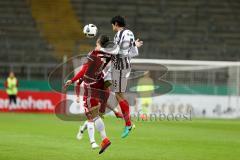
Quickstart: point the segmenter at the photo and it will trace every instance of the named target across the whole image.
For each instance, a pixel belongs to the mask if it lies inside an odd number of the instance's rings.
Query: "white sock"
[[[83,133],[87,128],[88,121],[85,121],[83,125],[80,127],[80,131]]]
[[[102,121],[101,117],[96,117],[94,123],[95,121],[95,126],[98,131],[100,134],[102,138],[102,140],[106,138],[107,136],[106,137],[105,126],[103,120]]]
[[[89,134],[90,143],[96,142],[95,141],[95,139],[94,134],[95,134],[94,131],[95,133],[94,122],[87,122],[88,136]]]

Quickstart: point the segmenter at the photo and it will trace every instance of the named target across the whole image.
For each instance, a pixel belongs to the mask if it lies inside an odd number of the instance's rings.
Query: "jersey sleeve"
[[[139,54],[138,49],[134,44],[134,46],[130,48],[129,52],[129,56],[132,57],[138,56]]]
[[[71,80],[73,83],[77,81],[78,80],[82,81],[82,79],[88,67],[88,63],[85,63],[81,69]]]

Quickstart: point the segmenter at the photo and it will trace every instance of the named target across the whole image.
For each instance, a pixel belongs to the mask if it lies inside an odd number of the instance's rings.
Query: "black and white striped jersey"
[[[138,50],[136,46],[135,45],[135,40],[134,35],[131,31],[127,29],[123,29],[123,30],[117,32],[114,38],[114,43],[118,45],[119,48],[118,53],[112,56],[112,62],[114,69],[120,70],[125,69],[131,68],[130,59],[135,56],[138,55]]]

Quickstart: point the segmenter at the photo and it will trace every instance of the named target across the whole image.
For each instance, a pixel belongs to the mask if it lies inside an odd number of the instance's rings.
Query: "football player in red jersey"
[[[87,58],[87,62],[83,65],[80,71],[70,80],[65,83],[65,87],[66,87],[75,82],[77,82],[76,89],[77,96],[79,97],[80,91],[80,84],[83,83],[84,85],[84,107],[86,115],[88,119],[88,123],[87,127],[91,144],[95,144],[94,133],[94,123],[96,128],[100,134],[102,138],[101,149],[99,153],[100,154],[105,151],[105,150],[111,143],[109,139],[106,135],[104,123],[99,114],[103,114],[107,105],[107,100],[109,96],[109,90],[105,88],[103,76],[104,78],[103,70],[107,64],[110,60],[109,56],[105,53],[99,50],[102,48],[106,47],[107,43],[109,42],[109,38],[105,35],[101,35],[98,39],[96,43],[96,49],[89,53]]]

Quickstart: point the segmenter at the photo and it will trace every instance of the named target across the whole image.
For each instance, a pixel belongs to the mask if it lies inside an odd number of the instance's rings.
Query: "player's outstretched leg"
[[[79,141],[80,140],[83,138],[83,134],[86,129],[87,129],[87,125],[88,121],[85,121],[83,125],[79,127],[79,129],[78,133],[76,137]]]
[[[101,147],[101,151],[100,149],[99,154],[102,154],[111,144],[110,140],[106,137],[106,138],[102,140]]]
[[[95,126],[98,131],[100,134],[102,139],[101,148],[99,152],[99,154],[102,154],[111,144],[110,140],[109,139],[106,135],[104,123],[102,119],[100,118],[102,117],[97,116],[99,117],[97,117],[93,120],[95,120]]]
[[[124,99],[122,93],[117,93],[119,94],[116,94],[117,99],[119,102],[120,107],[122,111],[124,120],[125,120],[125,127],[123,132],[121,136],[123,138],[127,137],[132,129],[132,125],[130,116],[129,105],[127,101],[127,100]]]
[[[95,140],[95,133],[94,122],[90,121],[88,121],[87,126],[89,137],[92,148],[93,149],[95,149],[99,147],[96,143]]]

